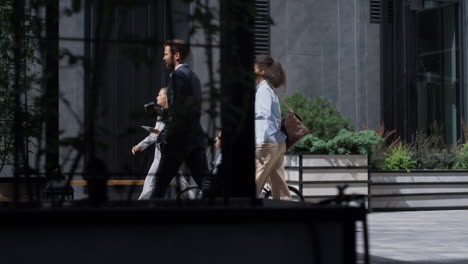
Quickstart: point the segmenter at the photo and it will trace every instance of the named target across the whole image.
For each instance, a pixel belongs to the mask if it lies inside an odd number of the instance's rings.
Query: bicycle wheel
[[[294,187],[288,185],[288,188],[290,192],[291,196],[291,200],[294,201],[300,202],[304,202],[305,200],[299,190],[298,190]],[[263,194],[263,199],[273,199],[272,197],[272,193],[270,188],[264,187],[262,192]]]
[[[177,195],[176,199],[179,200],[179,199],[186,200],[190,200],[199,199],[199,195],[200,189],[198,186],[190,186],[180,191]]]
[[[293,201],[301,202],[305,202],[305,200],[303,196],[300,192],[299,190],[294,187],[288,185],[288,188],[291,194],[291,197]]]
[[[268,185],[268,187],[263,188],[259,198],[264,199],[273,199],[271,190]]]

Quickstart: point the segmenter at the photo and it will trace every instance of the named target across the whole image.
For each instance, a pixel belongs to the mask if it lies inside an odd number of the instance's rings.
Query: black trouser
[[[152,198],[162,198],[166,195],[167,188],[172,178],[177,175],[179,169],[183,163],[185,163],[194,179],[205,195],[210,194],[212,190],[212,176],[209,171],[204,147],[192,147],[190,148],[184,147],[177,149],[172,147],[167,143],[161,142],[161,156],[159,165],[156,173],[155,174],[155,188],[153,189]]]

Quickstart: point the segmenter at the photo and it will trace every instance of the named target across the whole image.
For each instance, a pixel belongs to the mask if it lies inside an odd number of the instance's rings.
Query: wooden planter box
[[[345,194],[357,194],[368,195],[368,186],[369,182],[368,171],[368,155],[332,155],[305,153],[301,153],[296,155],[285,155],[285,163],[286,179],[289,185],[297,188],[303,195],[306,200],[312,202],[316,202],[333,197],[338,194],[337,186],[344,185],[348,185]]]
[[[414,170],[410,172],[404,171],[371,171],[370,175],[371,183],[371,208],[375,210],[389,211],[387,210],[447,209],[468,208],[468,171],[464,170]]]

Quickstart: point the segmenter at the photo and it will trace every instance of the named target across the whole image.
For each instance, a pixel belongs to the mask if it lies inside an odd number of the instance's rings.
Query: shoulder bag
[[[283,116],[281,126],[281,130],[285,133],[287,137],[286,142],[286,146],[288,150],[297,143],[304,137],[310,133],[309,129],[304,125],[301,119],[276,92],[274,87],[273,89],[270,83],[270,86],[281,101],[285,105],[289,112]]]

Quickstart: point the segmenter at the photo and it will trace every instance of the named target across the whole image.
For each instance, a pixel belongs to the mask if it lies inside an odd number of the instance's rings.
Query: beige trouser
[[[272,195],[274,199],[288,200],[292,198],[285,180],[284,171],[284,157],[286,150],[286,146],[285,142],[277,144],[271,143],[262,143],[256,146],[256,192],[258,197],[262,189],[267,182],[271,185]]]

